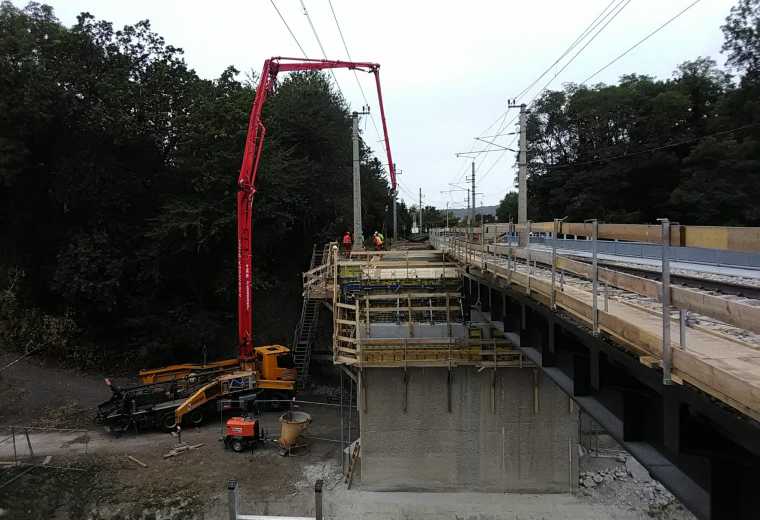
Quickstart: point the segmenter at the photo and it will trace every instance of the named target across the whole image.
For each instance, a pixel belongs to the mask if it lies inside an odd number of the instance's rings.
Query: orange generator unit
[[[246,417],[233,417],[227,420],[224,441],[225,447],[231,449],[236,452],[241,452],[249,448],[253,448],[260,438],[260,430],[258,420]]]

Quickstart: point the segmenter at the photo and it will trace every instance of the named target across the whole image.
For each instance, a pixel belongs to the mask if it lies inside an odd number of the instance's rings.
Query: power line
[[[501,114],[486,128],[478,135],[481,137],[488,132],[501,120],[503,122],[507,115],[509,110],[509,107],[506,111]],[[455,184],[456,183],[460,182],[462,178],[467,172],[468,163],[464,165],[462,169],[456,174],[452,178],[452,179],[456,178]],[[468,153],[473,153],[476,143],[473,142]],[[501,133],[499,129],[495,133]]]
[[[571,64],[575,61],[575,60],[599,35],[628,5],[633,0],[622,0],[596,25],[599,25],[604,19],[608,19],[601,28],[595,33],[591,37],[563,66],[560,70],[555,73],[551,80],[545,84],[543,88],[534,96],[529,104],[530,104],[547,89],[550,84]],[[616,8],[618,10],[613,13]]]
[[[607,5],[596,17],[566,49],[558,58],[537,77],[534,81],[515,96],[516,101],[519,99],[542,79],[555,66],[577,46],[588,34],[592,30],[599,19],[618,0],[611,0]]]
[[[534,95],[528,105],[532,104],[539,95],[546,90],[551,83],[574,61],[625,8],[633,0],[613,0],[592,22],[581,34],[563,55],[555,64],[559,61],[598,27],[601,26],[585,43],[553,76],[544,86],[541,90]],[[497,157],[491,165],[488,171],[481,178],[481,183],[487,174],[491,172],[497,163],[504,157],[506,150],[503,150]],[[516,114],[507,125],[502,126],[496,133],[501,133],[502,130],[516,119]],[[476,165],[476,172],[480,169],[482,165]],[[532,83],[530,88],[524,90],[523,93],[531,88],[537,81]],[[609,7],[615,2],[617,2],[610,10]]]
[[[697,142],[708,137],[723,135],[753,127],[759,125],[747,125],[735,129],[719,132],[666,145],[654,147],[636,152],[600,159],[579,163],[547,167],[547,169],[554,170],[587,165],[637,156],[656,151],[677,147],[686,144]],[[702,0],[695,0],[637,42],[586,78],[581,84],[585,84],[591,79],[599,74],[621,59],[684,14]],[[505,152],[501,152],[487,172],[481,178],[481,183],[498,161],[501,160]],[[612,21],[611,18],[605,26]],[[617,14],[626,6],[624,5]],[[565,67],[558,72],[562,72]],[[599,32],[605,28],[603,27]],[[547,88],[545,87],[541,92]]]
[[[503,157],[509,150],[503,150],[496,158],[488,169],[480,178],[481,184],[485,180],[492,171],[495,166]],[[511,142],[507,146],[507,148],[513,145],[515,140],[518,139],[516,135]]]
[[[547,166],[546,170],[553,170],[569,168],[603,162],[607,162],[640,155],[669,148],[677,147],[682,145],[700,141],[706,138],[730,134],[739,131],[751,128],[760,127],[760,123],[746,125],[732,129],[713,133],[702,136],[689,139],[666,145],[653,147],[636,152],[623,154],[606,158],[602,158],[584,162],[553,166]]]
[[[412,200],[415,201],[417,197],[417,195],[411,192],[398,180],[397,179],[397,184],[408,196],[412,197]]]
[[[586,42],[563,66],[541,90],[531,99],[530,104],[569,66],[620,13],[632,0],[611,0],[605,7],[555,61],[530,84],[514,98],[519,99],[536,84],[555,66],[597,28],[603,23],[605,24],[595,33]],[[503,130],[516,120],[517,114],[508,122],[504,124],[508,110],[501,115],[495,121],[501,119],[502,123],[496,133],[500,134]],[[506,151],[502,151],[489,168],[489,173],[503,157]],[[460,180],[466,173],[466,165],[456,179]],[[476,166],[476,172],[481,168],[485,160],[484,157]],[[494,122],[482,133],[480,137],[493,127]],[[475,148],[473,143],[470,153]]]
[[[576,38],[554,62],[514,98],[518,99],[531,89],[556,65],[576,47],[581,42],[621,4],[626,0],[611,0],[606,6]],[[503,129],[507,127],[517,119],[517,114],[508,122],[503,124],[510,109],[508,107],[492,124],[477,137],[481,137],[492,128],[497,121],[501,120],[497,134],[501,133]],[[505,154],[501,152],[489,169],[490,172],[493,167]],[[456,179],[460,180],[466,173],[466,165]],[[482,166],[482,162],[475,167],[476,171]],[[612,11],[609,11],[610,7],[617,2]],[[475,148],[473,143],[470,153]],[[556,78],[559,73],[557,73],[552,80]]]
[[[607,12],[610,7],[616,0],[612,0],[563,54],[534,81],[515,98],[517,99],[526,93],[581,41],[606,19],[604,24],[552,78],[531,100],[530,105],[578,56],[627,6],[631,0],[621,0],[613,7],[611,11]],[[666,145],[654,147],[637,152],[579,163],[547,167],[547,169],[560,169],[587,165],[596,163],[621,159],[696,142],[709,137],[728,134],[760,125],[748,125],[734,129],[715,133]],[[579,84],[584,84],[624,57],[684,14],[702,0],[695,0],[633,45],[589,76]],[[486,172],[479,180],[483,182],[497,164],[501,161],[507,150],[504,150],[499,154]],[[476,171],[480,169],[481,165],[476,166]],[[503,126],[496,133],[501,133]]]
[[[702,0],[696,0],[690,4],[671,18],[622,53],[585,79],[581,84],[584,84],[597,75],[625,56],[665,27],[678,18]]]
[[[320,39],[303,0],[299,0],[309,25],[314,36],[322,53],[324,59],[327,60],[327,55]],[[330,72],[337,87],[342,96],[343,94],[334,72],[331,68]]]
[[[305,58],[308,59],[308,57],[306,53],[296,37],[283,16],[277,7],[274,0],[269,0],[283,23],[288,31],[293,40],[296,44]]]
[[[349,61],[353,61],[336,14],[332,4],[332,0],[328,0],[329,6],[344,48]],[[365,105],[369,106],[369,102],[357,73],[354,69],[353,73],[365,104]],[[373,114],[369,113],[371,121],[378,139],[382,139],[375,120]]]

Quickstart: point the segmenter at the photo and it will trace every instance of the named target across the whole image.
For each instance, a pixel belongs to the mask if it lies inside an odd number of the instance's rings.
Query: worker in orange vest
[[[345,257],[349,258],[352,245],[352,240],[350,232],[347,230],[344,234],[342,239],[342,243],[344,251]]]

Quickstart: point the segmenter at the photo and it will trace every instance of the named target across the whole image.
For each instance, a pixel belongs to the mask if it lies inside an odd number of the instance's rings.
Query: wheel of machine
[[[163,414],[159,421],[159,426],[162,431],[169,432],[174,431],[176,427],[176,421],[174,411]]]
[[[244,451],[245,448],[245,444],[243,440],[238,438],[237,438],[230,440],[230,446],[233,451],[240,453],[240,452]]]
[[[197,409],[188,414],[188,419],[190,423],[194,426],[199,426],[203,422],[204,418],[203,412],[199,409]]]

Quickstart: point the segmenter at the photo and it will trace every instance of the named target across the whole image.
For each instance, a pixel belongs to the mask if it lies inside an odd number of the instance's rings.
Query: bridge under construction
[[[549,223],[487,224],[478,228],[431,229],[428,244],[397,243],[391,250],[342,252],[332,243],[304,275],[304,308],[323,305],[332,310],[332,361],[356,383],[360,428],[360,478],[364,488],[374,490],[466,490],[512,492],[573,492],[578,482],[579,415],[587,414],[700,518],[756,518],[760,503],[756,490],[760,481],[760,315],[756,263],[760,249],[760,229],[692,226],[568,223],[557,220]],[[610,252],[613,246],[627,251],[616,256]]]

